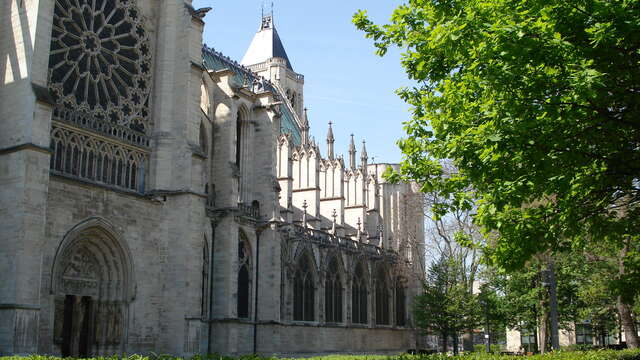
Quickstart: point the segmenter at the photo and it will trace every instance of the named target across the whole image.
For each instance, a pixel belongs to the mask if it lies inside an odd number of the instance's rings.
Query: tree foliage
[[[413,311],[416,323],[421,328],[429,332],[439,334],[443,342],[443,351],[446,351],[447,337],[452,336],[455,341],[461,332],[472,328],[478,324],[479,308],[476,297],[472,293],[464,280],[464,270],[461,266],[460,260],[448,257],[443,257],[430,265],[427,275],[427,280],[424,286],[424,292],[415,298]],[[457,345],[454,341],[454,352],[457,352]]]
[[[488,235],[497,230],[496,242],[485,250],[494,262],[507,269],[518,269],[533,255],[549,249],[564,250],[590,241],[633,242],[633,253],[638,251],[637,230],[640,226],[640,181],[640,24],[640,2],[625,0],[430,0],[411,0],[394,11],[389,25],[375,25],[362,10],[354,16],[354,24],[374,40],[380,56],[393,45],[406,49],[401,62],[417,86],[399,90],[400,96],[412,105],[413,119],[406,123],[407,137],[399,142],[404,158],[399,176],[419,182],[425,192],[436,191],[452,199],[455,206],[470,208],[470,199],[478,199],[477,221]],[[451,159],[459,172],[453,176],[444,177],[440,159]],[[447,205],[439,208],[446,213]]]

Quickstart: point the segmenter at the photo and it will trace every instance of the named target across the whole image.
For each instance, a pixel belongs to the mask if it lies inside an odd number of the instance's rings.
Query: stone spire
[[[364,171],[365,170],[366,172],[368,160],[368,155],[366,149],[366,143],[364,139],[362,142],[361,161],[361,165]]]
[[[349,152],[350,168],[353,170],[357,169],[356,168],[356,152],[354,140],[354,136],[352,133],[349,148]]]
[[[336,221],[337,215],[336,209],[333,209],[332,216],[333,220],[332,223],[331,234],[335,236],[337,233],[337,225]]]
[[[332,129],[332,122],[329,122],[329,126],[327,136],[327,147],[328,157],[330,160],[334,160],[334,137]]]
[[[309,143],[309,131],[310,127],[308,118],[307,109],[305,106],[304,111],[303,121],[301,129],[302,133],[302,145],[308,145]]]
[[[302,225],[305,228],[307,228],[307,209],[308,207],[307,202],[305,199],[303,203]]]

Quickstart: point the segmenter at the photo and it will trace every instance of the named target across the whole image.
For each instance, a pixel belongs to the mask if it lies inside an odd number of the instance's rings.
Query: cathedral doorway
[[[63,314],[62,319],[62,334],[61,355],[64,357],[76,357],[85,358],[91,355],[89,349],[91,343],[92,325],[94,321],[93,312],[93,298],[86,296],[82,297],[74,295],[66,295],[65,297]]]
[[[125,344],[129,303],[132,297],[132,277],[130,257],[127,249],[114,233],[103,227],[102,226],[83,226],[66,236],[57,252],[52,273],[53,295],[54,300],[53,329],[54,344],[62,357],[87,357],[120,353],[125,352]]]

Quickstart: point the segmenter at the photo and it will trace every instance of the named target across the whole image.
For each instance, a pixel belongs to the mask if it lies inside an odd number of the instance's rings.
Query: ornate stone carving
[[[85,249],[80,249],[72,254],[66,262],[61,279],[61,289],[65,294],[69,294],[87,296],[98,296],[99,281],[98,272],[96,266],[96,259]]]
[[[142,132],[149,131],[149,98],[151,79],[151,51],[147,32],[143,24],[143,17],[134,0],[55,0],[55,4],[49,65],[49,86],[56,103],[63,108],[89,113],[97,118],[109,121]]]

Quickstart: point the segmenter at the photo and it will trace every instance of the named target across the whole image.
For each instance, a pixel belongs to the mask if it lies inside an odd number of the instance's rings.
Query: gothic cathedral
[[[381,175],[390,164],[369,163],[364,143],[358,152],[353,137],[347,159],[334,153],[334,137],[329,123],[326,155],[309,136],[309,120],[304,105],[304,76],[295,71],[269,14],[263,15],[259,29],[240,64],[202,43],[204,9],[194,9],[189,0],[5,0],[0,6],[0,355],[37,353],[79,357],[155,352],[186,356],[205,353],[246,354],[394,353],[415,347],[416,332],[412,325],[411,299],[422,288],[418,280],[424,234],[421,198],[415,184],[390,184]]]

